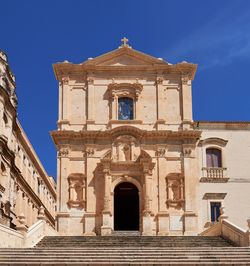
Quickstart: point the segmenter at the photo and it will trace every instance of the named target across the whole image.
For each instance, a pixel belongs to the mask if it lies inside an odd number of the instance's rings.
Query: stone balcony
[[[223,183],[228,181],[229,179],[226,172],[227,168],[221,167],[203,167],[202,170],[202,176],[200,180],[200,182],[206,182],[219,183]]]

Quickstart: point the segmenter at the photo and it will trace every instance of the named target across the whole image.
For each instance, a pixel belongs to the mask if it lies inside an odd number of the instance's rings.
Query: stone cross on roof
[[[132,47],[128,45],[128,41],[130,41],[125,37],[124,36],[121,40],[122,43],[120,47],[118,48],[126,47],[130,48]]]

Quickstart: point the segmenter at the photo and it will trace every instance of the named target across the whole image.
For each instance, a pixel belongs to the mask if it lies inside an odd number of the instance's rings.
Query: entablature
[[[102,131],[89,130],[87,131],[78,131],[68,130],[54,131],[50,132],[51,135],[55,144],[59,145],[71,140],[83,140],[87,141],[94,140],[106,140],[113,139],[121,135],[131,135],[138,139],[143,140],[141,139],[148,140],[157,139],[157,141],[162,140],[166,141],[169,140],[181,140],[185,144],[195,144],[200,137],[202,131],[192,130],[175,131],[167,130],[158,130],[152,131],[142,130],[138,128],[130,126],[120,126],[122,127],[117,127],[113,129]]]

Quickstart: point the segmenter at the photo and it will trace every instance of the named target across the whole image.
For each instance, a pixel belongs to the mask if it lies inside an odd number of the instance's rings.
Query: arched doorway
[[[137,187],[131,183],[127,182],[124,182],[119,184],[115,187],[114,194],[114,230],[139,230],[139,195]]]

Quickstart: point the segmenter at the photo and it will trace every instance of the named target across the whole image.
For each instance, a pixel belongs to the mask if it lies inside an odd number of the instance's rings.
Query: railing
[[[229,218],[225,215],[224,210],[226,208],[221,208],[221,213],[222,213],[220,217],[219,216],[219,221],[217,222],[207,229],[199,234],[199,235],[204,236],[221,236],[229,241],[233,243],[237,246],[250,246],[250,219],[247,220],[248,230],[243,230],[245,229],[240,228],[225,218]]]
[[[203,167],[202,170],[202,181],[209,180],[222,180],[227,181],[228,179],[226,173],[227,168],[219,167]]]
[[[249,246],[249,232],[240,228],[227,220],[222,220],[221,230],[221,234],[223,237],[224,238],[232,242],[238,246]]]
[[[59,233],[43,220],[39,220],[29,228],[27,233],[25,236],[25,247],[33,247],[45,236],[55,236]]]

